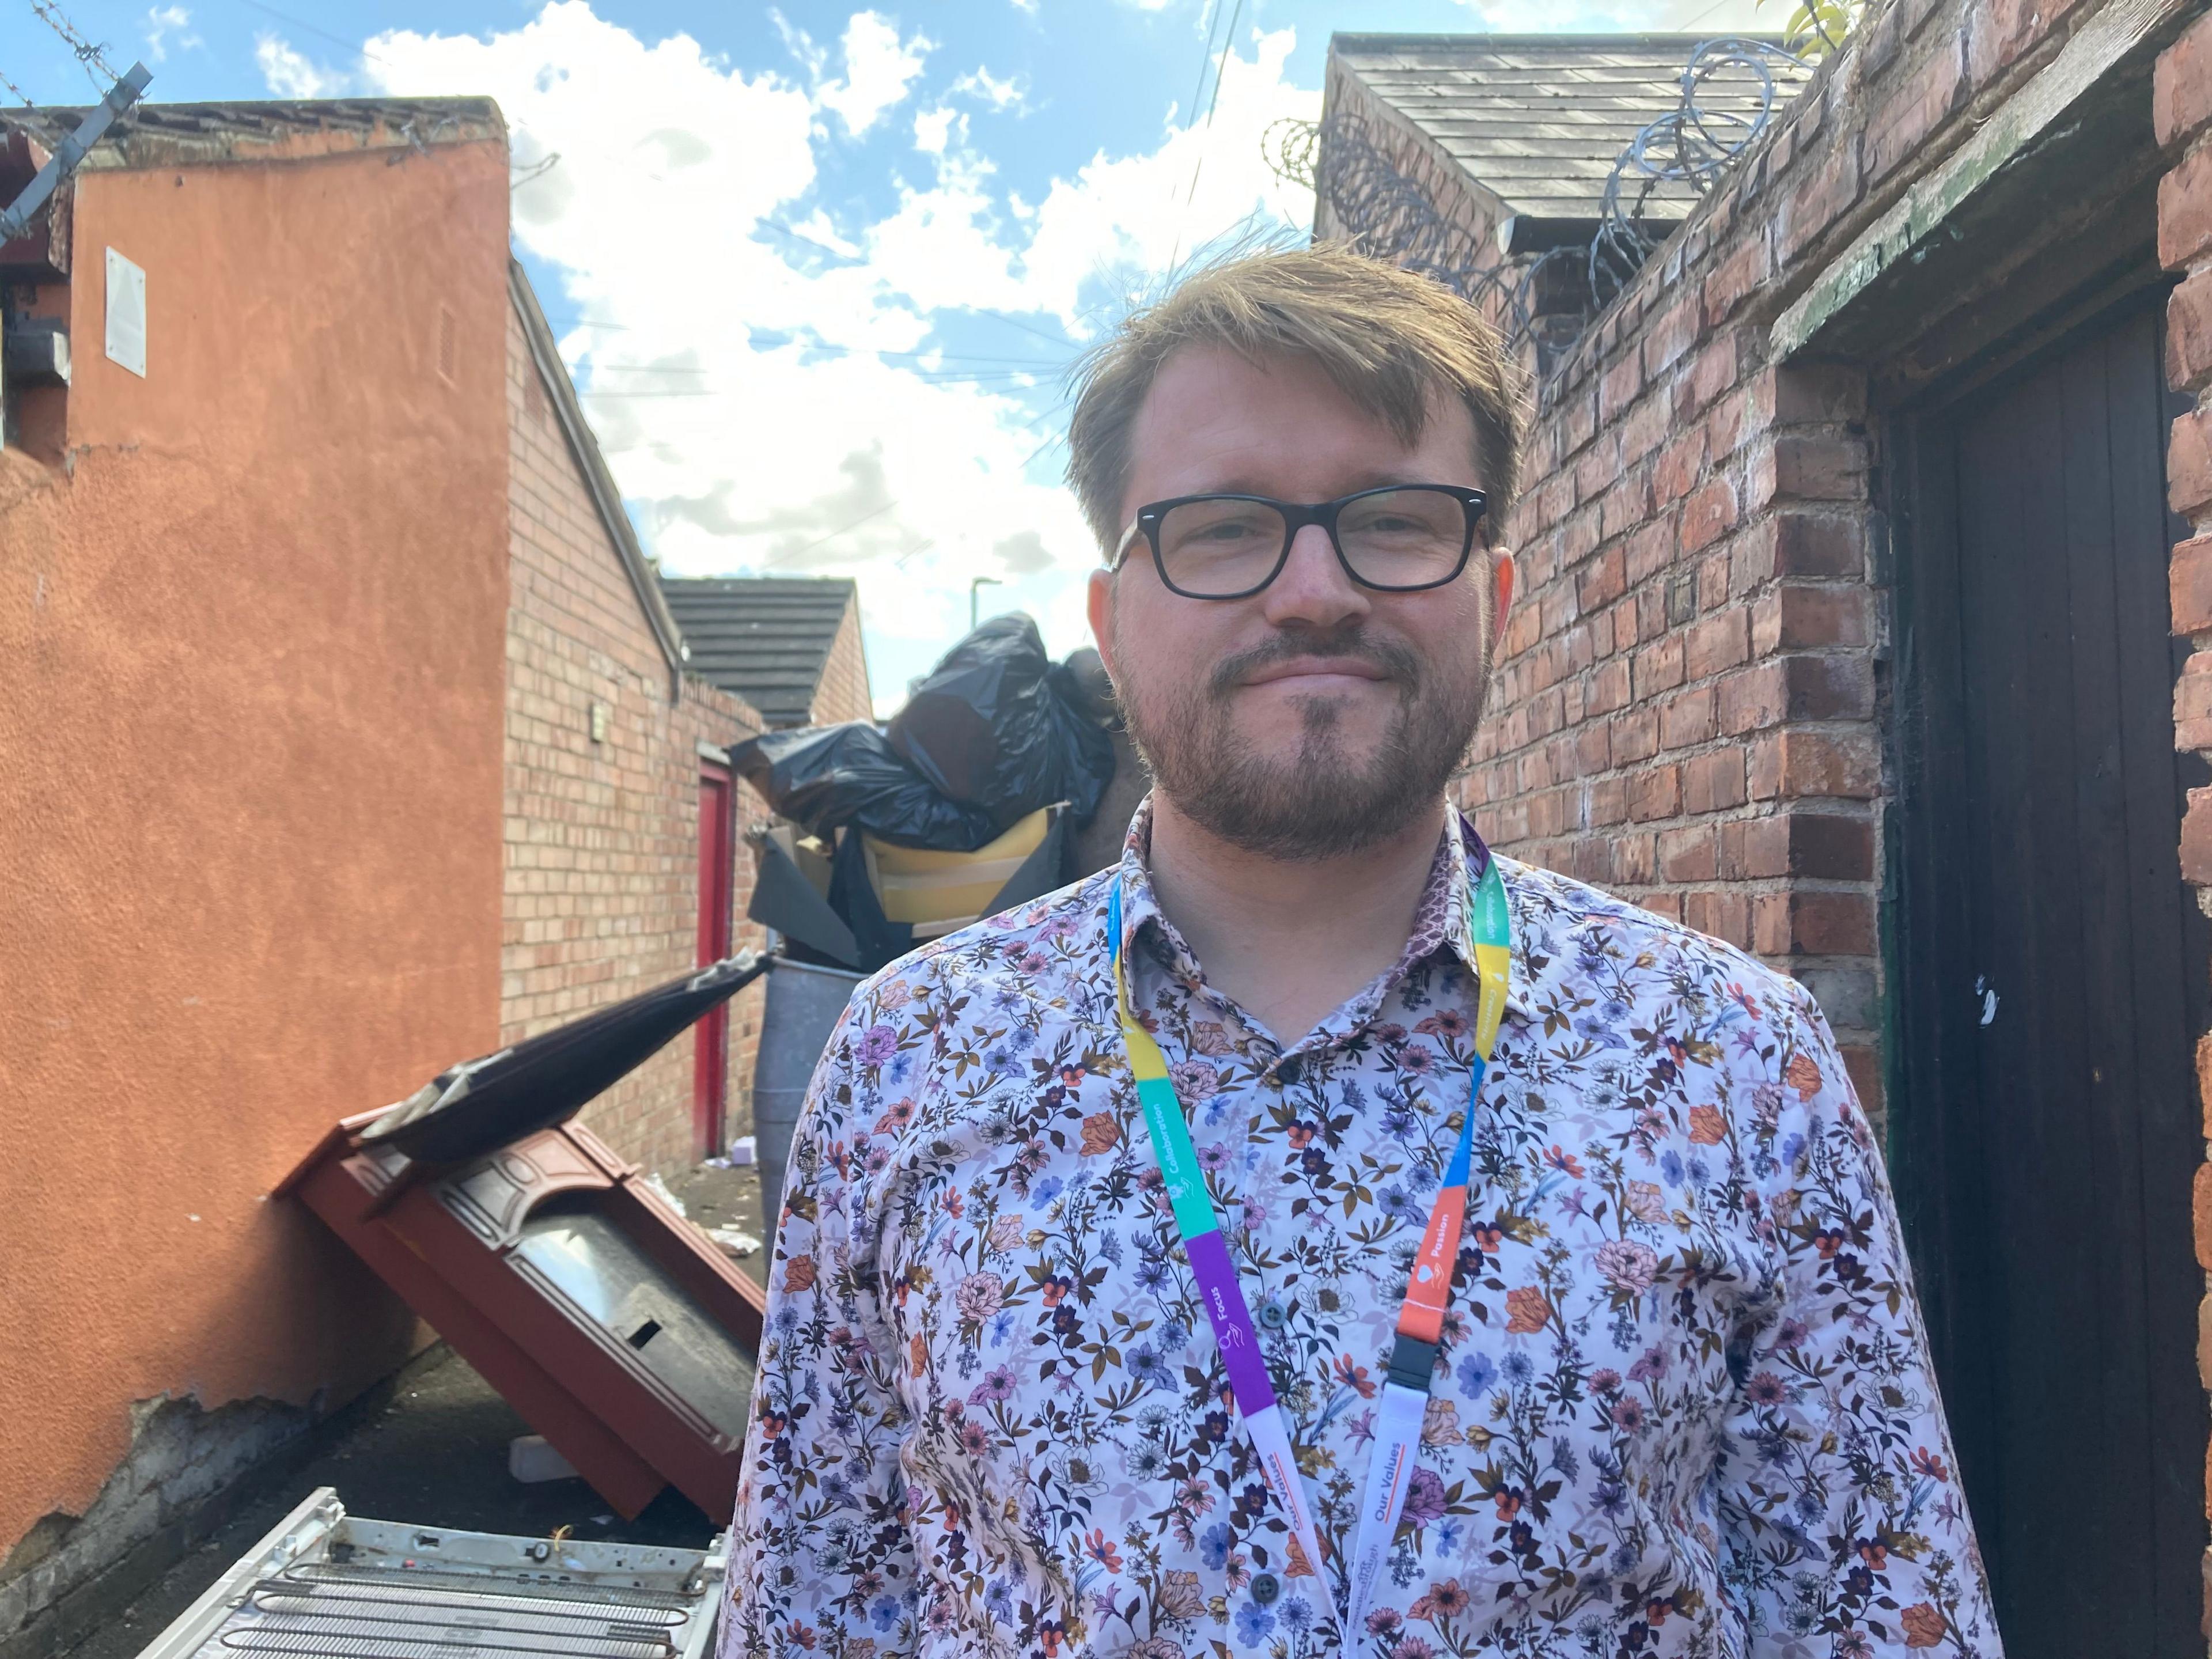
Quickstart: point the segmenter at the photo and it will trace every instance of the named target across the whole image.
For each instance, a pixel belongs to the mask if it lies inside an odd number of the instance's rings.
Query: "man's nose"
[[[1266,618],[1275,626],[1326,629],[1367,615],[1372,609],[1370,593],[1353,581],[1340,560],[1325,529],[1317,525],[1306,525],[1297,532],[1283,569],[1261,597]]]

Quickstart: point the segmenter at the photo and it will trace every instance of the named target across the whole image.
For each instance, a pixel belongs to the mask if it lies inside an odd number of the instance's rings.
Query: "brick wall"
[[[739,698],[687,676],[672,702],[670,671],[531,357],[520,318],[510,317],[507,375],[510,421],[511,587],[507,640],[502,1039],[517,1041],[674,977],[695,965],[698,908],[698,744],[725,747],[762,723]],[[624,1155],[657,1170],[680,1167],[691,1159],[694,1047],[687,1034],[587,1107],[582,1119]],[[763,990],[757,985],[738,997],[732,1013],[728,1133],[750,1130],[750,1087]],[[738,835],[734,888],[738,944],[759,943],[759,930],[743,918],[752,884],[751,852]],[[736,814],[739,830],[766,807],[740,783]],[[607,709],[605,741],[592,738],[593,705]]]
[[[1850,367],[1770,362],[1769,331],[1782,307],[1911,182],[1936,166],[2096,8],[1893,0],[1825,68],[1560,362],[1534,397],[1521,497],[1504,526],[1521,562],[1521,594],[1462,798],[1502,849],[1605,886],[1656,912],[1749,949],[1805,982],[1828,1012],[1870,1116],[1883,1124],[1879,935],[1889,605],[1877,568],[1876,465],[1863,372]],[[1404,124],[1377,122],[1364,89],[1340,75],[1330,96],[1401,143],[1400,171],[1430,181],[1440,210],[1490,246],[1492,209]]]
[[[2212,757],[2212,408],[2202,396],[2212,383],[2212,17],[2201,21],[2161,56],[2154,79],[2154,122],[2157,143],[2174,154],[2175,165],[2161,181],[2159,199],[2159,246],[2161,263],[2184,277],[2168,303],[2168,379],[2176,390],[2197,395],[2202,407],[2173,424],[2167,458],[2170,504],[2195,532],[2174,548],[2171,574],[2171,627],[2194,647],[2175,690],[2176,748]],[[2212,910],[2212,789],[2191,792],[2179,846],[2183,873],[2207,908]],[[2212,1164],[2197,1170],[2193,1220],[2198,1264],[2212,1273]],[[2197,1048],[2197,1078],[2207,1137],[2212,1139],[2212,1034]],[[2200,1379],[2212,1390],[2212,1296],[2200,1305],[2197,1351]],[[2212,1556],[2206,1565],[2208,1633],[2212,1633]],[[2207,1515],[2212,1515],[2212,1447],[2207,1447]]]
[[[859,601],[856,590],[854,603],[847,609],[823,668],[810,708],[809,723],[816,726],[873,719],[873,708],[860,625]]]
[[[1414,125],[1368,91],[1333,55],[1324,77],[1324,121],[1340,126],[1389,155],[1394,167],[1439,214],[1450,228],[1438,241],[1449,242],[1479,266],[1491,266],[1503,258],[1494,234],[1502,210],[1498,200],[1467,176],[1459,165],[1425,139]],[[1316,240],[1342,240],[1350,234],[1326,190],[1316,196]],[[1413,230],[1402,209],[1387,229],[1370,234],[1384,238]]]

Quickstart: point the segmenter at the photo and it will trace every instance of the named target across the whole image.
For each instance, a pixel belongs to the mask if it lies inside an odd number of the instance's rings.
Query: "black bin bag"
[[[1094,817],[1114,770],[1112,740],[1091,713],[1086,689],[1075,673],[1049,659],[1035,622],[1024,613],[1009,613],[985,622],[958,643],[917,687],[886,732],[890,745],[946,799],[987,812],[1000,833],[1042,807],[1066,800],[1079,824]],[[897,837],[911,845],[942,846]]]
[[[866,721],[770,732],[747,740],[732,750],[732,766],[777,814],[821,836],[849,825],[897,844],[953,851],[972,851],[994,838],[1001,829],[990,811],[951,799],[893,748],[884,732]]]

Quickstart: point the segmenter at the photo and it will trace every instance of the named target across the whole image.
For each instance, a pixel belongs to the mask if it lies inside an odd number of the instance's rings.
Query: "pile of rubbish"
[[[886,726],[865,721],[762,734],[733,750],[732,764],[783,821],[757,838],[761,860],[750,916],[784,934],[798,958],[857,973],[871,972],[927,939],[1053,890],[1082,873],[1073,867],[1073,837],[1096,817],[1115,776],[1113,693],[1097,653],[1086,648],[1054,663],[1031,617],[1016,612],[987,621],[951,649]]]
[[[785,935],[773,954],[749,950],[535,1036],[447,1068],[402,1103],[338,1121],[276,1189],[317,1214],[523,1415],[536,1431],[509,1446],[509,1471],[523,1480],[583,1478],[613,1510],[632,1518],[672,1486],[719,1522],[732,1514],[765,1309],[763,1286],[733,1267],[765,1246],[738,1227],[696,1225],[660,1178],[627,1163],[574,1120],[581,1107],[757,978],[769,981],[754,1091],[757,1128],[715,1163],[758,1165],[769,1227],[805,1085],[856,979],[925,939],[1062,885],[1079,873],[1077,836],[1135,768],[1095,652],[1052,662],[1030,618],[1015,614],[981,625],[946,654],[894,720],[766,734],[740,747],[733,761],[781,818],[763,834],[752,915]],[[149,1659],[181,1659],[204,1651],[317,1653],[422,1645],[409,1631],[466,1629],[468,1651],[653,1654],[702,1659],[711,1642],[727,1540],[699,1552],[519,1538],[362,1519],[320,1489],[146,1650]]]

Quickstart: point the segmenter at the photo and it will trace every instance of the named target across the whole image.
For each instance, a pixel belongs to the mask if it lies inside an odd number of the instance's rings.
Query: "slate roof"
[[[1339,33],[1331,40],[1331,64],[1420,132],[1470,178],[1503,202],[1505,214],[1541,221],[1595,222],[1610,168],[1645,125],[1679,106],[1685,69],[1695,47],[1712,36],[1694,34],[1449,35]],[[1745,72],[1710,81],[1699,95],[1700,110],[1751,117],[1760,106],[1756,79]],[[1768,53],[1778,110],[1811,75],[1813,68]],[[1646,207],[1647,218],[1680,218],[1697,197],[1687,185],[1662,185]],[[1737,37],[1779,45],[1778,36]]]
[[[672,578],[663,576],[660,586],[690,647],[688,667],[715,685],[744,697],[774,729],[808,725],[813,700],[845,613],[858,604],[856,583],[849,578]]]

